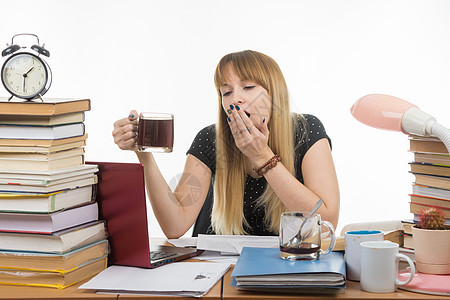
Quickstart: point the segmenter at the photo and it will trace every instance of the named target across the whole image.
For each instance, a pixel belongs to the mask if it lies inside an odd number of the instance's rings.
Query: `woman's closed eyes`
[[[230,91],[226,91],[228,92],[224,92],[222,95],[222,97],[225,97],[231,95],[232,92]]]
[[[255,85],[247,85],[242,88],[245,90],[250,90],[256,87]],[[227,92],[223,92],[222,97],[226,97],[231,95],[233,91],[225,91]]]

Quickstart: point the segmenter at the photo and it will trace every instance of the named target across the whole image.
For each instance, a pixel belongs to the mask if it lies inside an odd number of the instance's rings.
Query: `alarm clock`
[[[2,51],[2,57],[11,55],[4,63],[1,70],[1,81],[6,90],[12,95],[9,100],[14,96],[22,99],[29,100],[40,98],[48,91],[52,81],[51,71],[49,65],[40,56],[50,57],[50,52],[42,46],[39,45],[39,39],[35,34],[17,34],[12,37],[11,45]],[[22,35],[27,35],[36,37],[38,44],[30,47],[31,51],[27,50],[27,47],[22,47],[18,45],[14,44],[14,38]]]

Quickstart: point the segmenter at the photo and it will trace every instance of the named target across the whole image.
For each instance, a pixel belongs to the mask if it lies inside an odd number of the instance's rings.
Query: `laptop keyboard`
[[[151,251],[150,253],[150,257],[151,261],[158,260],[174,256],[177,254],[168,252],[160,251]]]

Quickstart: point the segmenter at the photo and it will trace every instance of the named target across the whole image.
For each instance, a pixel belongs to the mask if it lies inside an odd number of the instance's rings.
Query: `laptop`
[[[143,165],[138,163],[98,162],[90,161],[85,164],[94,164],[99,166],[96,200],[99,206],[99,218],[106,221],[107,231],[111,249],[109,256],[109,265],[118,265],[148,268],[153,268],[199,255],[204,251],[193,248],[189,248],[166,246],[159,245],[150,247],[150,238],[148,230],[144,173]]]

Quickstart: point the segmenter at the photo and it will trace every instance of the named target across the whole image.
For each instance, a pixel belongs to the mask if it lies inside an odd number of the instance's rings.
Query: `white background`
[[[186,152],[197,132],[205,126],[215,122],[217,114],[217,97],[213,82],[213,73],[219,59],[228,52],[251,49],[268,54],[278,62],[287,80],[294,111],[314,114],[322,120],[333,143],[333,153],[341,188],[341,208],[338,232],[344,225],[354,222],[411,218],[408,201],[412,178],[408,172],[412,154],[408,152],[408,140],[405,134],[372,129],[356,121],[349,112],[351,106],[359,97],[372,93],[384,93],[408,100],[435,117],[446,127],[450,127],[450,1],[408,0],[365,1],[361,0],[268,1],[264,0],[250,1],[237,0],[219,1],[160,0],[95,1],[91,0],[63,1],[12,1],[0,0],[1,16],[0,42],[2,51],[15,33],[36,33],[52,55],[47,61],[52,68],[54,81],[46,97],[89,97],[92,102],[92,110],[86,114],[86,128],[89,135],[86,156],[87,160],[138,162],[133,152],[120,151],[111,137],[114,121],[127,116],[130,110],[169,112],[175,113],[175,148],[172,154],[158,154],[156,158],[168,182],[183,170]],[[151,235],[163,236],[152,213],[149,213]],[[0,86],[0,96],[7,96],[6,91]]]

